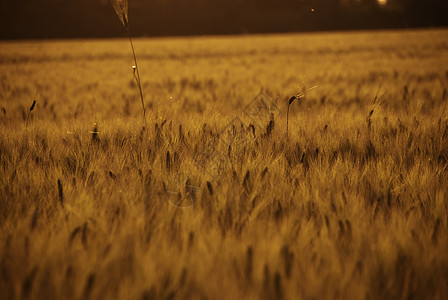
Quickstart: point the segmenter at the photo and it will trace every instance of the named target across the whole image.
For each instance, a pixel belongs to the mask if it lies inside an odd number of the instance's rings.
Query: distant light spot
[[[311,12],[315,12],[315,9],[313,8],[310,9]]]
[[[380,5],[386,5],[387,4],[387,0],[377,0]]]

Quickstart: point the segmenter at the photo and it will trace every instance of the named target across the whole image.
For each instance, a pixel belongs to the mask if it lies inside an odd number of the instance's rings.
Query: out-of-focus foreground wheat
[[[0,50],[0,163],[0,296],[5,299],[358,299],[446,299],[448,295],[448,116],[446,111],[448,70],[448,31],[421,31],[182,39],[136,40],[142,69],[156,70],[141,80],[143,89],[149,89],[147,123],[139,117],[141,107],[132,76],[126,41],[2,42]],[[279,107],[274,118],[249,120],[243,110],[262,88]],[[223,143],[224,130],[237,117],[249,132],[239,143]],[[289,133],[286,137],[286,111],[289,97],[303,86],[320,85],[300,101],[291,104]],[[40,95],[28,121],[28,109],[35,95]]]

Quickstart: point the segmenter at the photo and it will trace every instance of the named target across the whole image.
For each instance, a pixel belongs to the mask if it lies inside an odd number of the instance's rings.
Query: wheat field
[[[422,30],[251,36],[144,39],[134,39],[147,111],[144,119],[139,95],[132,73],[133,58],[127,39],[0,42],[0,299],[448,299],[448,114],[447,109],[448,67],[448,30]],[[300,93],[289,106],[287,100]]]

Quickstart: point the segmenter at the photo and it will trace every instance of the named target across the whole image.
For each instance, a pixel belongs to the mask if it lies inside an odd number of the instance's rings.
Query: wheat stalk
[[[287,117],[287,127],[286,125],[287,137],[288,137],[289,116],[289,112],[290,106],[296,99],[300,99],[305,97],[308,91],[312,90],[316,88],[317,88],[317,86],[313,86],[313,87],[306,89],[304,87],[303,91],[300,91],[290,98],[288,102]]]
[[[140,77],[138,65],[132,39],[132,36],[129,28],[128,17],[128,0],[110,0],[111,3],[118,17],[122,23],[127,32],[128,33],[132,51],[135,65],[132,67],[133,71],[133,75],[139,89],[144,119],[146,116],[146,112],[144,103],[144,99],[142,90]]]

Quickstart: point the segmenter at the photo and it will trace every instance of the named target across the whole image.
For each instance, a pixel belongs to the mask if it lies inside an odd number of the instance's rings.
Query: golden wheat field
[[[134,39],[146,109],[145,119],[132,69],[133,59],[128,39],[0,42],[0,299],[448,299],[448,30],[424,30],[251,36],[144,39]]]

